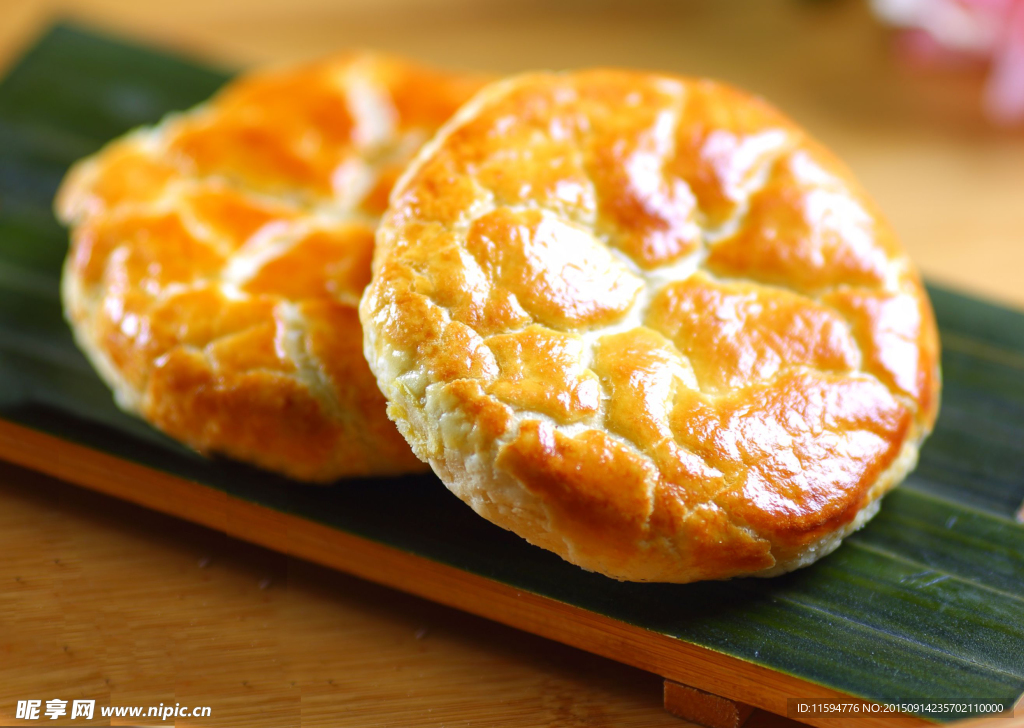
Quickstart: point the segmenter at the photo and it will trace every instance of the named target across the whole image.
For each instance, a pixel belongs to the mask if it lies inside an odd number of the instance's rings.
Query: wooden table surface
[[[178,725],[471,726],[680,726],[662,711],[659,678],[377,586],[229,539],[216,533],[0,463],[0,719],[11,719],[17,699],[90,698],[115,706],[171,704],[211,705],[212,719]],[[381,48],[443,65],[509,72],[531,68],[623,64],[724,78],[770,98],[845,158],[883,207],[923,271],[933,280],[1024,309],[1024,131],[994,131],[979,117],[977,74],[924,75],[897,68],[887,51],[887,37],[857,0],[688,1],[526,0],[477,3],[466,0],[175,0],[172,4],[130,0],[0,0],[0,65],[5,65],[56,17],[67,17],[231,67],[308,58],[350,46]],[[750,726],[780,723],[759,714]]]

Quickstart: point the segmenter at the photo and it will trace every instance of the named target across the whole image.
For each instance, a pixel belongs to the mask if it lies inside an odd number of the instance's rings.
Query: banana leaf
[[[68,237],[51,215],[51,199],[68,165],[124,131],[205,99],[229,77],[228,73],[66,25],[56,25],[37,41],[0,85],[0,417],[314,521],[495,580],[861,697],[881,702],[997,702],[1010,706],[1024,690],[1024,530],[1013,517],[1024,498],[1024,315],[932,286],[930,290],[943,336],[943,412],[915,473],[885,501],[879,515],[831,556],[812,566],[781,578],[677,585],[620,583],[580,570],[480,519],[431,476],[346,482],[329,488],[307,488],[232,462],[201,458],[120,411],[74,344],[61,313],[57,284]],[[948,722],[965,714],[923,714],[924,718]]]

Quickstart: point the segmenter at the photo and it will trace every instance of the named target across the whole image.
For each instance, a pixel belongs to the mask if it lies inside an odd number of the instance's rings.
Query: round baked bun
[[[62,283],[63,303],[79,345],[112,389],[120,406],[202,453],[222,453],[304,481],[330,481],[345,476],[398,473],[424,469],[386,416],[384,401],[363,358],[357,304],[369,277],[375,228],[395,178],[424,141],[482,84],[479,80],[422,69],[392,58],[356,53],[301,67],[248,74],[229,84],[208,103],[116,141],[71,169],[57,197],[56,213],[73,231]]]
[[[377,235],[372,280],[360,304],[366,355],[400,431],[449,488],[482,516],[586,569],[624,580],[681,582],[783,573],[823,557],[876,512],[880,498],[911,470],[938,407],[937,337],[932,312],[915,271],[876,208],[835,158],[766,103],[719,83],[638,72],[599,70],[572,73],[526,75],[490,85],[463,108],[420,153],[399,181]]]

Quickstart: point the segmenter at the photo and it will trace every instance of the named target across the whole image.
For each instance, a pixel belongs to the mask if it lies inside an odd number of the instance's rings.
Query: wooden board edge
[[[706,728],[741,728],[755,709],[749,705],[731,700],[667,679],[663,682],[663,703],[666,710],[671,714]]]
[[[351,574],[642,669],[713,694],[786,716],[788,698],[848,702],[861,700],[826,687],[535,594],[323,525],[232,496],[227,493],[0,419],[0,458],[129,502],[204,525],[240,539]],[[856,726],[921,726],[934,724],[913,715],[858,716]],[[844,725],[842,719],[813,716],[806,723],[826,727]],[[1017,721],[999,719],[999,726],[1016,728]],[[964,724],[982,725],[975,718]]]

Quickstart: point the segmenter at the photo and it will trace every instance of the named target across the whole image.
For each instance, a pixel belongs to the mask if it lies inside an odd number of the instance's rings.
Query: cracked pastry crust
[[[208,103],[129,134],[73,167],[62,185],[55,204],[58,217],[73,230],[61,286],[65,312],[80,347],[112,389],[119,405],[200,452],[224,454],[302,480],[326,482],[345,476],[400,473],[425,469],[385,415],[385,403],[364,360],[357,305],[369,277],[374,232],[395,179],[423,142],[483,83],[480,79],[424,69],[393,58],[352,53],[301,67],[250,73],[230,83]]]
[[[397,184],[377,236],[372,279],[360,305],[366,355],[401,432],[451,490],[486,518],[588,570],[624,580],[683,582],[749,575],[772,576],[806,565],[828,553],[877,511],[880,498],[910,471],[939,408],[938,339],[930,306],[914,268],[875,206],[835,158],[767,103],[717,82],[624,71],[598,70],[561,74],[531,74],[490,85],[473,99],[425,146]]]

